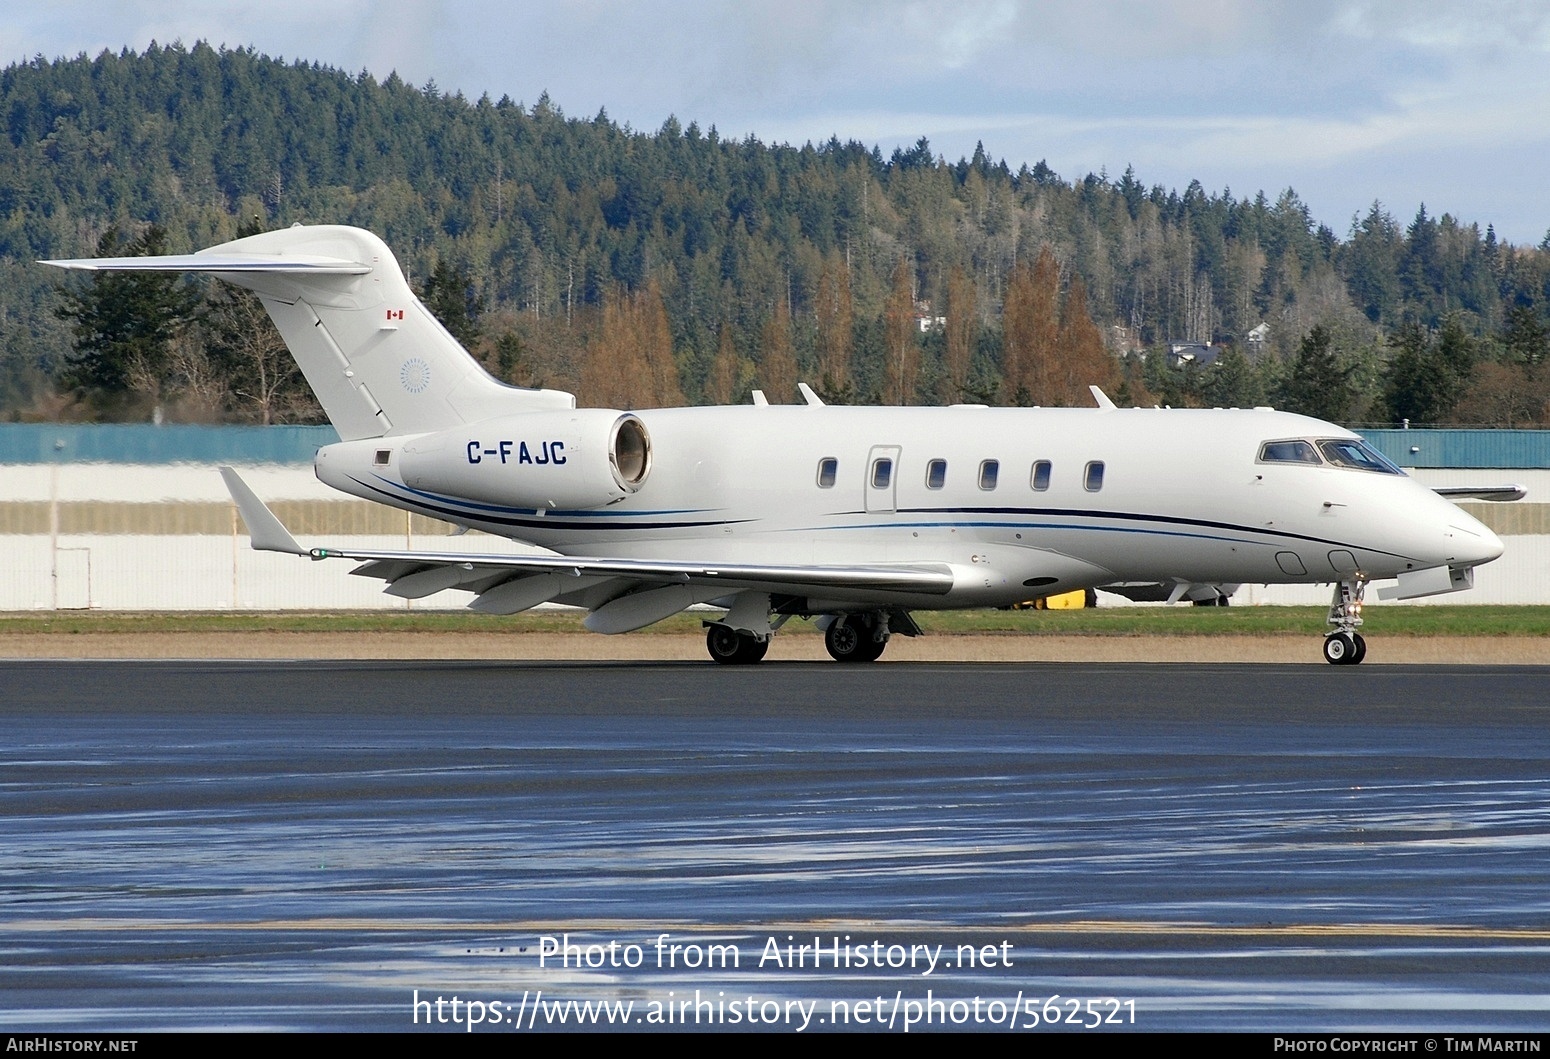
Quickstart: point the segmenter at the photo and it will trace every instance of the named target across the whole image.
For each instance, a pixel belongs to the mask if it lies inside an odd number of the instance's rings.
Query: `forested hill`
[[[1511,247],[1477,226],[1425,207],[1401,221],[1376,202],[1364,216],[1317,222],[1292,190],[1272,197],[1148,187],[1131,172],[1064,179],[1041,164],[1013,169],[982,151],[953,163],[937,157],[925,140],[890,157],[859,142],[790,146],[724,138],[691,122],[642,133],[599,115],[572,119],[545,97],[530,106],[462,95],[200,44],[15,65],[0,73],[0,406],[9,414],[57,414],[72,384],[81,415],[104,408],[71,365],[72,323],[58,316],[60,276],[33,264],[39,258],[91,255],[110,228],[132,238],[152,222],[166,230],[166,252],[184,252],[234,237],[242,224],[351,223],[383,234],[422,289],[427,284],[492,370],[514,379],[574,387],[620,403],[737,398],[761,383],[784,397],[796,373],[841,399],[1063,402],[1076,399],[1047,361],[1061,348],[1070,364],[1137,399],[1246,402],[1299,391],[1291,378],[1314,332],[1345,403],[1317,410],[1347,418],[1459,417],[1479,364],[1503,364],[1517,387],[1538,385],[1550,299],[1550,247]],[[1219,341],[1241,352],[1258,324],[1269,325],[1265,355],[1225,371],[1168,373],[1163,358],[1116,359],[1172,340]],[[1440,405],[1410,407],[1392,375],[1408,356],[1436,361],[1445,339],[1469,346]],[[655,392],[607,393],[607,364],[625,345],[654,365]],[[159,401],[175,396],[188,365],[140,382]],[[205,411],[241,419],[243,402],[216,395]]]

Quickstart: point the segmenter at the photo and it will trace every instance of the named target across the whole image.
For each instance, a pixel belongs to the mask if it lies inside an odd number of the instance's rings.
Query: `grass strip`
[[[506,617],[491,617],[458,610],[405,610],[399,611],[259,612],[141,612],[61,611],[0,614],[0,635],[162,634],[171,633],[210,634],[268,632],[305,634],[372,633],[581,633],[581,611],[543,610]],[[1106,607],[1065,611],[986,611],[916,612],[915,618],[927,634],[952,635],[997,634],[1128,636],[1225,636],[1308,635],[1325,629],[1325,607],[1245,607],[1207,608],[1177,607]],[[1550,636],[1550,606],[1388,606],[1368,608],[1363,632],[1387,636],[1446,637]],[[642,631],[659,634],[697,633],[709,612],[677,615]],[[794,619],[783,630],[799,634],[813,629],[812,624]]]

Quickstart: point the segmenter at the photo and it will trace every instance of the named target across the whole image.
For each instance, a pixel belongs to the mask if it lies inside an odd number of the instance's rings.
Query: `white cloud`
[[[1550,51],[1550,12],[1540,0],[1474,0],[1466,5],[1446,0],[1363,0],[1341,10],[1331,22],[1335,30],[1364,39],[1393,39],[1419,48],[1444,52],[1479,48],[1539,51]]]

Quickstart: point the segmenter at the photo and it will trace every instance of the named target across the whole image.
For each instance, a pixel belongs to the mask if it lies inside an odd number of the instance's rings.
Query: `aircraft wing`
[[[1512,484],[1499,486],[1479,487],[1470,486],[1448,487],[1436,487],[1433,491],[1449,500],[1472,499],[1500,502],[1507,502],[1521,500],[1527,495],[1526,489],[1519,485]]]
[[[540,554],[515,554],[440,552],[417,550],[380,550],[319,547],[303,552],[314,559],[343,558],[369,562],[354,573],[385,578],[392,593],[411,570],[450,569],[485,575],[501,572],[520,573],[560,573],[577,577],[596,575],[640,581],[717,585],[729,592],[748,587],[801,586],[812,589],[867,589],[946,594],[953,585],[953,576],[946,564],[913,564],[860,566],[716,564]],[[476,580],[459,575],[453,584]]]
[[[878,591],[946,595],[956,580],[951,569],[943,563],[836,565],[721,564],[663,560],[576,556],[547,553],[510,554],[399,549],[304,548],[230,467],[220,468],[255,548],[322,559],[341,558],[362,562],[353,574],[383,579],[388,593],[405,598],[421,598],[452,587],[477,593],[471,608],[489,613],[512,613],[567,596],[594,611],[586,623],[595,631],[614,632],[637,628],[695,604],[750,590],[794,594],[813,592]],[[630,606],[615,606],[628,596]]]

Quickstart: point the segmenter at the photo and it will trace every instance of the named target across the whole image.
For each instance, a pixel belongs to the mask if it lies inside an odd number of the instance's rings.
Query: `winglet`
[[[232,468],[223,466],[219,469],[251,538],[251,545],[254,550],[266,550],[301,555],[311,554],[306,550],[300,547],[285,527],[263,502],[258,498]]]
[[[1113,401],[1104,392],[1101,388],[1096,385],[1090,385],[1089,389],[1099,409],[1109,410],[1118,408]]]

